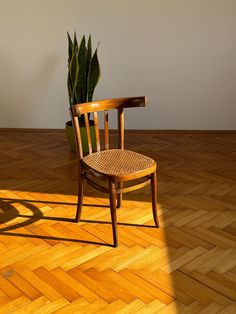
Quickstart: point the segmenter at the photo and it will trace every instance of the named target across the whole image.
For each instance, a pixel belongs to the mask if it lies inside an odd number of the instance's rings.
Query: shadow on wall
[[[31,59],[24,62],[25,58],[20,58],[16,59],[15,55],[5,54],[0,51],[0,103],[1,107],[0,128],[13,128],[40,127],[39,119],[42,123],[44,112],[44,105],[46,110],[45,98],[47,98],[52,81],[59,63],[60,58],[59,54],[54,53],[48,54],[44,58],[36,60],[31,55]]]

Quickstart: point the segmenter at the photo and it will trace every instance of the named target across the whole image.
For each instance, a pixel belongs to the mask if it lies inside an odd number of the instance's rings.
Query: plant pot
[[[72,123],[72,121],[68,121],[65,126],[66,133],[68,142],[71,150],[72,152],[76,152],[76,144],[74,131]],[[89,151],[88,146],[87,135],[86,131],[86,127],[80,127],[80,129],[82,144],[83,154],[88,154]],[[96,149],[96,144],[95,127],[92,120],[91,122],[90,120],[90,128],[91,140],[93,151],[97,150]]]

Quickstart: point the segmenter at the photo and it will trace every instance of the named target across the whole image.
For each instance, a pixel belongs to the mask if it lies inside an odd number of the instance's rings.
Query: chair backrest
[[[98,121],[98,116],[97,112],[104,111],[104,137],[105,149],[109,149],[109,138],[108,115],[108,111],[112,109],[117,109],[118,113],[118,119],[119,141],[118,146],[120,149],[124,149],[124,108],[138,107],[142,107],[146,106],[147,102],[147,98],[143,96],[139,97],[117,98],[78,104],[71,107],[71,115],[75,133],[77,148],[77,152],[79,159],[83,159],[83,152],[81,138],[80,127],[78,118],[82,115],[84,115],[85,124],[88,144],[89,153],[90,155],[93,151],[90,131],[88,114],[93,113],[95,130],[96,142],[96,150],[98,153],[101,149],[99,128]]]

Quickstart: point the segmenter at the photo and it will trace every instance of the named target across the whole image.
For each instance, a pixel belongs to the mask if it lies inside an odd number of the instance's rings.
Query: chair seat
[[[141,154],[132,151],[119,149],[109,149],[111,150],[106,150],[99,152],[94,153],[87,156],[82,159],[82,162],[88,167],[99,173],[110,176],[127,176],[145,172],[146,175],[150,172],[147,170],[153,171],[153,167],[155,167],[156,163],[153,159]]]

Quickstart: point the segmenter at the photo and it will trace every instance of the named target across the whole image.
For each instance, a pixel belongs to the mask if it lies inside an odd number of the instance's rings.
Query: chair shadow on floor
[[[35,238],[46,240],[63,241],[81,243],[85,244],[100,245],[104,246],[113,247],[113,244],[103,242],[99,242],[79,239],[62,237],[50,236],[35,234],[30,234],[18,232],[15,232],[16,229],[24,228],[31,225],[40,220],[45,220],[72,223],[76,223],[76,218],[59,217],[55,217],[45,216],[44,214],[34,203],[42,204],[65,205],[70,206],[74,206],[76,211],[77,203],[44,201],[36,200],[10,199],[12,198],[0,198],[0,235],[16,237]],[[111,221],[91,220],[86,219],[82,219],[79,221],[86,223],[111,225]],[[152,228],[155,226],[149,225],[143,225],[121,222],[123,223],[116,223],[119,225],[126,226]],[[19,204],[31,211],[32,215],[28,214],[24,214],[20,213],[14,205]],[[109,209],[109,205],[91,204],[83,204],[84,207],[94,207],[103,208]],[[9,223],[13,220],[18,218],[27,219],[21,222]],[[1,226],[4,224],[3,228]]]

